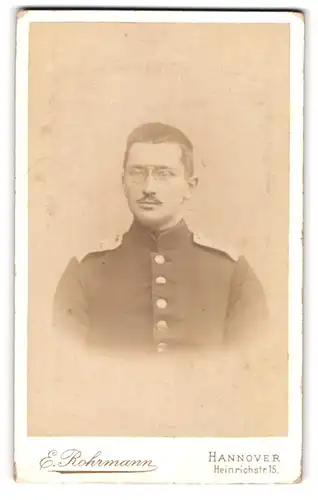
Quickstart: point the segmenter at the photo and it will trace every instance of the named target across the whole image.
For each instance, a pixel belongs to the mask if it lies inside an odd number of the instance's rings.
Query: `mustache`
[[[145,196],[138,200],[138,203],[150,203],[160,205],[162,205],[162,202],[158,200],[158,199],[152,196]]]

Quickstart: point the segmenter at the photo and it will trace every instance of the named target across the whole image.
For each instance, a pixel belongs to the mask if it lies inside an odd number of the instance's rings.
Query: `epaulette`
[[[195,232],[194,234],[193,232],[193,242],[203,247],[209,248],[225,254],[235,261],[238,261],[239,257],[240,257],[239,252],[235,251],[235,249],[231,249],[223,245],[219,245],[218,243],[214,243],[209,239],[200,233]]]
[[[100,247],[100,249],[98,250],[104,251],[109,250],[113,250],[117,248],[121,245],[123,239],[123,235],[121,234],[110,237],[109,237],[102,240],[99,245]]]
[[[89,253],[82,254],[82,257],[78,258],[80,262],[85,256],[89,255],[93,255],[94,253],[108,251],[113,250],[117,248],[121,245],[123,238],[123,234],[118,234],[120,235],[115,235],[111,237],[108,237],[102,240],[95,248],[91,249],[90,249]]]

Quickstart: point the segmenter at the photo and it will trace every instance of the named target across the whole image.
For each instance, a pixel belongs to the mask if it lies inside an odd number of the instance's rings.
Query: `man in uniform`
[[[194,175],[193,146],[189,139],[178,129],[162,123],[146,123],[133,130],[128,138],[123,167],[123,186],[129,207],[133,215],[133,222],[126,234],[106,239],[101,250],[89,254],[79,262],[75,257],[71,259],[58,285],[54,301],[54,322],[57,327],[84,333],[87,342],[103,346],[107,349],[154,351],[158,352],[187,349],[197,350],[220,345],[237,344],[260,335],[266,323],[267,311],[263,290],[260,283],[245,258],[215,244],[203,236],[190,231],[183,218],[183,207],[195,190],[198,180]]]

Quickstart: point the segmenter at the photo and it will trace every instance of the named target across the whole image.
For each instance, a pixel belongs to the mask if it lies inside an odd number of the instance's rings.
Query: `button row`
[[[156,327],[158,331],[163,331],[167,330],[168,326],[166,321],[164,320],[160,320],[156,323]],[[167,301],[164,299],[160,298],[156,300],[156,304],[157,308],[161,309],[165,309],[167,306]],[[159,353],[165,351],[167,348],[167,344],[164,342],[159,342],[157,345],[157,352]],[[165,260],[164,256],[158,254],[154,257],[154,261],[158,264],[164,264]],[[156,284],[166,284],[167,281],[165,277],[161,276],[157,276],[155,280]]]

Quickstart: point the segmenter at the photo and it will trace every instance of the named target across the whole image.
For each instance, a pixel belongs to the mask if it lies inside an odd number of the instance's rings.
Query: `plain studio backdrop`
[[[287,433],[288,235],[289,149],[289,26],[281,24],[78,23],[33,23],[30,32],[29,96],[29,315],[28,362],[29,432],[33,435],[122,435],[282,435]],[[53,338],[50,328],[52,301],[57,282],[72,255],[81,257],[97,248],[101,239],[127,230],[131,219],[121,188],[122,163],[127,135],[138,124],[159,120],[180,128],[194,144],[200,184],[194,197],[187,206],[186,219],[190,227],[201,232],[218,245],[239,249],[247,258],[263,284],[276,331],[264,353],[248,365],[238,359],[227,380],[215,360],[214,392],[209,389],[207,368],[203,361],[191,366],[191,377],[182,372],[182,362],[152,372],[153,385],[143,383],[153,367],[148,359],[116,362],[103,353],[83,361],[84,350],[68,339]],[[75,364],[83,366],[76,384],[65,379],[65,373],[75,373]],[[232,382],[238,366],[243,389]],[[127,389],[132,372],[139,382]],[[113,380],[112,387],[105,385],[110,376]],[[140,422],[141,407],[145,423]],[[108,376],[102,371],[111,366]]]

